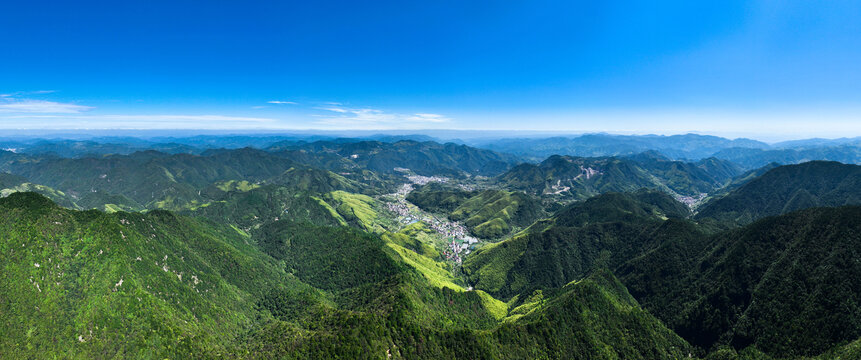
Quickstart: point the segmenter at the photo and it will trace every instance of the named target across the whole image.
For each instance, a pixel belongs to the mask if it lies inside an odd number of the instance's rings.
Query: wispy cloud
[[[49,94],[56,92],[53,90],[39,90],[37,91],[22,91],[0,94],[0,113],[41,113],[72,114],[85,112],[94,109],[94,107],[75,104],[76,103],[67,103],[35,99],[30,98],[30,96]]]
[[[419,122],[442,123],[450,121],[450,119],[444,116],[439,114],[423,113],[417,113],[408,117],[408,121]]]
[[[105,115],[49,115],[24,114],[0,116],[0,128],[13,129],[17,128],[40,129],[161,129],[242,129],[265,128],[276,128],[280,126],[277,119],[253,117],[214,115],[193,115],[171,114],[147,115],[127,115],[123,114]]]
[[[19,91],[10,93],[0,94],[0,98],[16,97],[24,95],[40,95],[54,93],[57,91],[53,90],[37,90],[35,91]]]
[[[94,109],[94,107],[81,105],[70,103],[63,103],[43,100],[23,99],[19,99],[8,96],[3,96],[0,100],[0,112],[7,113],[56,113],[67,114],[80,113]]]
[[[281,105],[286,104],[295,105],[298,103],[291,101],[284,101],[272,100],[274,101],[269,101],[266,103],[273,104],[279,104]]]
[[[316,108],[328,113],[313,115],[318,118],[317,124],[329,127],[352,128],[412,128],[448,122],[452,120],[444,115],[437,114],[425,113],[404,114],[387,112],[382,110],[370,108],[354,108],[332,105]]]

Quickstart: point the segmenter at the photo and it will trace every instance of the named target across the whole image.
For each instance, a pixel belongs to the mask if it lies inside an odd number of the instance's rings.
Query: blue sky
[[[861,136],[861,21],[861,3],[854,1],[717,1],[711,2],[673,1],[421,1],[338,2],[334,1],[209,1],[22,1],[5,3],[0,14],[0,128],[372,129],[508,129],[576,132],[673,133],[692,131],[723,135],[779,138]]]

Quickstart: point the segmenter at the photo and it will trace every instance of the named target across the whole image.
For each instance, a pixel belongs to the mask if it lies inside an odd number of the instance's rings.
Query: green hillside
[[[0,197],[5,197],[13,193],[20,192],[35,192],[47,197],[62,206],[70,208],[77,208],[78,206],[69,195],[47,186],[31,183],[24,177],[7,173],[0,172]]]
[[[264,358],[280,357],[289,358],[326,358],[344,356],[351,358],[462,359],[586,358],[599,359],[675,359],[685,357],[692,351],[689,345],[649,314],[642,310],[612,275],[602,272],[566,286],[558,295],[546,300],[538,300],[520,317],[507,320],[480,331],[459,329],[458,322],[445,326],[417,324],[434,324],[434,320],[420,314],[418,323],[413,317],[425,310],[440,310],[427,307],[415,309],[416,313],[395,306],[386,316],[363,313],[340,314],[338,319],[344,323],[331,333],[307,333],[297,338],[297,330],[282,326],[273,326],[253,335],[249,351],[253,357]],[[408,300],[445,301],[447,309],[469,309],[480,297],[478,292],[459,293],[446,289],[417,293],[414,289],[393,294],[394,299]],[[458,319],[464,322],[482,323],[481,318],[470,317]],[[286,342],[285,337],[296,340]],[[447,319],[457,314],[449,313]]]
[[[41,196],[31,193],[17,193],[0,200],[0,250],[4,254],[0,261],[4,275],[0,281],[0,331],[0,354],[9,358],[109,358],[113,357],[178,358],[193,356],[213,356],[223,351],[256,320],[254,306],[257,297],[267,289],[305,286],[290,277],[248,243],[247,238],[228,227],[177,216],[160,210],[146,214],[120,212],[108,215],[97,211],[79,212],[60,208]]]
[[[8,167],[12,173],[23,176],[34,182],[47,185],[64,192],[76,199],[93,192],[100,192],[110,196],[121,195],[146,208],[180,209],[197,206],[205,202],[199,194],[200,190],[215,182],[231,180],[259,181],[280,175],[295,165],[289,160],[252,149],[240,149],[232,151],[215,153],[205,156],[182,154],[171,155],[152,151],[140,152],[129,155],[70,159],[36,157],[11,163]],[[90,203],[89,206],[101,208],[100,204]]]
[[[183,210],[182,214],[204,217],[219,222],[234,225],[247,231],[278,219],[310,222],[323,225],[340,225],[343,221],[330,205],[317,196],[285,187],[272,185],[266,185],[246,191],[223,191],[210,189],[208,193],[211,201],[205,205],[192,210]]]
[[[856,261],[860,245],[861,207],[811,209],[765,219],[739,229],[716,233],[713,226],[684,220],[669,207],[643,199],[643,195],[609,193],[574,204],[511,239],[482,247],[464,261],[463,269],[472,285],[518,307],[537,292],[549,293],[601,266],[613,269],[642,305],[688,341],[707,352],[722,344],[741,350],[750,347],[775,357],[814,356],[861,336],[859,322],[861,291],[861,270]]]
[[[508,240],[482,247],[464,261],[463,270],[476,288],[505,299],[537,289],[556,288],[584,276],[597,266],[607,266],[612,268],[658,245],[663,237],[673,236],[673,231],[689,231],[683,226],[675,226],[674,222],[680,220],[664,221],[669,216],[678,217],[675,211],[685,208],[663,193],[641,192],[634,194],[608,193],[571,206],[558,212],[550,221]],[[665,209],[665,204],[677,204]]]
[[[495,176],[504,172],[513,166],[519,159],[514,156],[452,143],[442,144],[430,141],[422,142],[407,140],[390,143],[375,141],[318,141],[309,143],[300,141],[286,141],[273,144],[267,150],[275,153],[290,154],[291,158],[314,156],[316,162],[302,161],[309,165],[337,172],[354,168],[364,169],[380,173],[396,173],[395,168],[406,168],[420,175],[462,176],[466,174],[473,175]],[[319,158],[318,154],[329,155]]]
[[[548,158],[539,164],[521,164],[501,176],[498,181],[504,186],[533,194],[581,200],[606,192],[628,192],[643,188],[656,189],[681,196],[698,197],[724,185],[738,169],[728,164],[713,159],[704,161],[698,164],[669,160],[655,153],[649,152],[626,158],[603,157],[599,158],[582,158],[556,155]]]
[[[777,215],[811,207],[861,204],[861,166],[843,164],[835,162],[815,161],[800,164],[776,167],[734,189],[723,197],[714,199],[703,206],[697,215],[700,219],[709,217],[732,223],[746,224],[763,217]]]
[[[476,193],[434,182],[418,187],[407,195],[406,199],[426,211],[437,213],[447,214],[453,211],[468,199],[477,194]]]
[[[364,187],[359,183],[329,171],[317,169],[306,166],[290,167],[283,173],[275,177],[268,179],[266,183],[281,185],[303,191],[315,193],[325,193],[338,190],[354,192],[361,192]]]
[[[0,189],[13,188],[19,185],[27,182],[27,179],[23,177],[3,172],[0,172]]]
[[[356,193],[381,194],[392,192],[404,180],[396,168],[407,168],[418,174],[455,176],[496,175],[510,168],[517,161],[514,157],[460,145],[429,142],[401,141],[396,143],[362,142],[288,142],[289,146],[272,146],[269,152],[250,148],[209,150],[196,154],[172,154],[149,150],[123,155],[95,155],[67,158],[44,154],[16,154],[4,152],[0,170],[55,189],[68,195],[73,203],[85,196],[82,207],[135,210],[156,208],[174,210],[196,208],[208,202],[200,193],[209,187],[241,182],[279,185],[313,193],[324,193],[340,190]],[[128,201],[110,202],[114,196],[123,196]],[[90,193],[102,193],[96,197]]]
[[[462,222],[474,236],[485,238],[497,238],[511,232],[514,227],[525,228],[538,219],[546,215],[540,200],[532,196],[519,192],[511,192],[502,190],[468,191],[435,183],[431,183],[420,187],[409,194],[406,199],[426,211],[445,214],[452,220]]]
[[[693,344],[708,348],[717,343],[731,344],[740,349],[751,345],[769,354],[781,356],[815,355],[842,343],[861,337],[861,291],[861,268],[857,261],[861,247],[861,208],[857,207],[809,209],[780,216],[766,218],[742,228],[718,234],[705,241],[688,242],[683,240],[668,243],[620,268],[618,272],[631,291],[646,307]]]
[[[508,306],[481,291],[466,291],[428,254],[405,248],[392,241],[348,227],[330,227],[288,220],[270,221],[246,235],[232,227],[157,211],[138,213],[65,210],[34,193],[15,193],[0,201],[0,226],[3,278],[0,282],[0,311],[14,316],[2,316],[0,354],[13,358],[47,357],[76,358],[130,357],[135,358],[289,358],[516,359],[526,357],[550,358],[587,356],[600,359],[630,358],[634,359],[677,358],[689,354],[689,346],[636,304],[617,280],[607,272],[599,272],[545,297],[531,297],[509,313]]]
[[[486,190],[466,200],[451,212],[449,216],[452,220],[461,221],[468,227],[471,233],[483,238],[492,238],[499,237],[508,233],[515,227],[525,228],[545,214],[540,201],[524,193],[503,191],[504,190]]]

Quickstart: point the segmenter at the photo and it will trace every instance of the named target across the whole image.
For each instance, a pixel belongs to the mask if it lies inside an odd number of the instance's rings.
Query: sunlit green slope
[[[254,322],[256,297],[268,289],[306,287],[288,275],[248,243],[248,238],[228,227],[177,216],[167,212],[157,211],[145,214],[121,212],[110,214],[95,211],[79,212],[60,208],[41,196],[31,193],[17,193],[0,200],[0,267],[4,273],[0,280],[0,355],[5,358],[107,358],[114,357],[179,358],[191,356],[218,355]]]

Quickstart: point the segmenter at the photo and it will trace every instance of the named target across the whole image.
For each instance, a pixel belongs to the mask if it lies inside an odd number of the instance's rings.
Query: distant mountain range
[[[31,154],[0,151],[0,170],[16,175],[17,184],[10,184],[9,188],[32,182],[46,187],[45,191],[30,187],[66,204],[78,204],[80,208],[102,208],[109,204],[127,210],[140,210],[149,208],[180,209],[201,206],[208,202],[201,191],[218,181],[245,181],[257,184],[272,184],[295,187],[305,191],[322,192],[336,190],[375,193],[390,191],[404,180],[398,169],[421,175],[439,175],[452,177],[497,175],[517,164],[517,157],[461,145],[429,142],[401,141],[390,143],[371,141],[326,141],[296,143],[291,141],[270,146],[266,151],[251,148],[231,149],[210,149],[197,154],[172,154],[149,150],[123,155],[88,156],[68,158],[47,154]],[[63,196],[51,195],[47,188],[57,189]]]
[[[721,150],[729,148],[752,148],[761,149],[768,148],[769,144],[749,139],[738,139],[734,140],[713,136],[691,134],[666,136],[654,135],[627,135],[587,134],[574,137],[567,137],[504,139],[475,144],[475,145],[497,151],[533,158],[545,158],[552,155],[566,155],[582,157],[595,157],[631,155],[651,150],[657,151],[668,157],[676,159],[700,159],[708,157]]]
[[[671,159],[695,161],[711,157],[732,161],[746,169],[758,168],[772,162],[790,164],[813,160],[829,160],[847,163],[861,163],[861,138],[829,139],[813,139],[782,142],[770,145],[759,141],[741,138],[732,140],[714,136],[692,134],[667,136],[651,135],[626,135],[589,134],[574,137],[518,138],[492,140],[469,143],[475,146],[513,154],[537,161],[553,155],[565,155],[582,157],[627,156],[649,151],[656,151]]]

